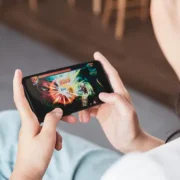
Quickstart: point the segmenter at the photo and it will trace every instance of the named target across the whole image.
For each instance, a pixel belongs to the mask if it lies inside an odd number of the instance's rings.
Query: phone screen
[[[47,113],[58,107],[62,109],[64,113],[64,115],[68,115],[81,110],[94,106],[98,105],[102,103],[98,97],[99,93],[103,92],[107,92],[109,93],[113,91],[111,87],[104,71],[100,63],[95,61],[92,62],[76,65],[69,67],[46,72],[45,73],[41,73],[23,78],[23,83],[25,90],[26,95],[31,107],[41,122]]]

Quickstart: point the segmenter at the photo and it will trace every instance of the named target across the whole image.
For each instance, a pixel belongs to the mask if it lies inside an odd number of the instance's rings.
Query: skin
[[[137,115],[131,101],[131,99],[120,78],[118,73],[105,57],[98,52],[94,54],[94,59],[101,62],[104,68],[107,73],[109,80],[113,88],[115,93],[107,94],[109,93],[100,93],[99,98],[105,103],[101,105],[94,108],[90,108],[90,109],[79,112],[79,117],[82,122],[87,123],[90,121],[90,116],[93,116],[97,118],[101,126],[104,131],[107,138],[114,147],[118,150],[125,153],[135,151],[145,151],[158,146],[163,143],[163,142],[149,135],[143,131],[140,127]],[[145,144],[142,142],[146,142]]]
[[[108,61],[106,58],[99,53],[94,53],[94,59],[102,63],[111,83],[115,93],[110,94],[102,93],[98,96],[104,103],[103,105],[83,111],[79,112],[79,120],[84,123],[88,123],[90,121],[90,117],[93,116],[97,118],[107,138],[116,149],[124,153],[136,151],[147,151],[163,144],[164,142],[148,134],[142,130],[139,124],[138,118],[131,101],[130,97],[121,80],[117,72]],[[15,167],[10,180],[18,179],[19,180],[23,179],[30,180],[41,180],[47,168],[53,153],[54,148],[60,150],[62,147],[62,139],[56,132],[56,126],[59,120],[62,116],[62,111],[58,108],[46,116],[44,126],[40,127],[36,117],[31,110],[24,94],[22,83],[22,74],[20,70],[17,70],[14,78],[14,98],[17,108],[21,115],[22,125],[20,132],[18,153]],[[180,79],[180,63],[178,62],[180,58],[180,0],[152,0],[151,11],[152,20],[155,33],[161,48],[170,64]],[[72,115],[61,119],[69,123],[75,123],[76,120]],[[41,156],[39,158],[39,152],[41,152]],[[46,151],[42,151],[42,149],[47,149]]]
[[[21,127],[19,135],[19,141],[17,159],[14,170],[12,174],[11,179],[20,179],[18,180],[24,179],[28,180],[33,179],[33,180],[37,179],[41,179],[47,168],[53,153],[54,149],[61,150],[62,146],[62,137],[56,132],[56,128],[57,124],[62,117],[63,113],[61,109],[55,109],[51,112],[47,114],[45,118],[43,127],[41,127],[36,116],[32,111],[25,97],[22,82],[22,73],[20,70],[16,70],[13,83],[14,91],[14,100],[21,117]],[[71,123],[75,123],[75,118],[71,116],[62,118],[65,121]],[[43,148],[46,151],[42,151]]]
[[[172,67],[176,73],[179,79],[180,79],[180,62],[179,64],[180,56],[180,52],[179,54],[180,48],[180,1],[178,0],[153,0],[151,4],[151,14],[154,30],[156,36],[160,46],[169,63]]]
[[[41,180],[47,168],[53,153],[54,147],[59,151],[62,147],[62,137],[56,133],[56,126],[60,119],[69,123],[74,123],[77,121],[74,116],[69,116],[62,118],[63,113],[61,109],[56,109],[46,115],[43,127],[40,126],[37,118],[31,109],[25,97],[22,82],[22,73],[20,70],[16,70],[13,82],[14,96],[14,100],[21,117],[22,125],[19,136],[19,140],[17,160],[10,180],[18,179],[19,180],[23,179],[30,180]],[[137,115],[132,105],[130,97],[123,84],[117,72],[108,61],[106,58],[99,53],[95,53],[94,58],[102,63],[111,83],[115,93],[110,94],[106,93],[102,93],[98,96],[104,103],[103,105],[92,108],[87,111],[83,111],[79,113],[79,120],[87,122],[90,120],[90,116],[95,116],[98,120],[111,144],[118,150],[125,153],[135,151],[147,151],[164,143],[160,140],[155,138],[144,132],[140,127]],[[42,151],[43,149],[47,151]]]

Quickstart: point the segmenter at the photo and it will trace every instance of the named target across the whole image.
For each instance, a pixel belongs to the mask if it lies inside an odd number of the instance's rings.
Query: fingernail
[[[82,115],[79,116],[79,121],[82,123],[83,122],[82,117]]]
[[[81,121],[82,119],[82,123],[87,123],[87,120],[86,119],[88,118],[86,114],[83,115]]]
[[[82,123],[86,123],[85,119],[82,118]]]
[[[15,76],[16,76],[21,72],[20,69],[16,69],[15,72]]]
[[[63,113],[62,109],[58,108],[57,108],[53,110],[53,114],[54,112],[57,116],[61,116]]]
[[[85,119],[84,118],[82,114],[79,118],[80,122],[82,123],[86,123]]]

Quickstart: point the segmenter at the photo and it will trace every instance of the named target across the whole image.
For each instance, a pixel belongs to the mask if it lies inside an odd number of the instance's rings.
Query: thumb
[[[46,115],[43,126],[41,133],[43,133],[41,134],[45,133],[49,135],[53,134],[51,135],[54,135],[56,132],[56,127],[61,118],[62,118],[63,112],[61,109],[57,108],[55,109]]]
[[[99,97],[101,101],[102,101],[109,104],[114,105],[117,110],[122,113],[128,113],[130,109],[131,108],[132,108],[130,103],[122,96],[120,94],[114,93],[100,93]]]

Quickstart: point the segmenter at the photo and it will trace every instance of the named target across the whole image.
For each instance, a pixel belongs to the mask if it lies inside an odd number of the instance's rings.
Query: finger
[[[113,104],[115,105],[115,109],[116,107],[119,111],[120,113],[121,111],[121,115],[124,115],[130,113],[130,109],[133,109],[132,105],[122,96],[118,94],[114,93],[100,93],[99,97],[101,100],[102,101],[106,103]]]
[[[63,111],[61,109],[57,108],[55,109],[46,115],[43,126],[41,133],[42,134],[50,136],[54,137],[52,136],[55,135],[56,131],[56,128],[58,123],[62,117],[63,113]]]
[[[60,150],[62,149],[62,137],[57,131],[56,133],[56,140],[55,149],[59,151]]]
[[[94,54],[94,59],[100,62],[103,66],[109,79],[111,84],[113,88],[115,93],[118,93],[124,96],[129,100],[130,100],[129,94],[128,93],[121,79],[120,78],[119,74],[118,73],[115,69],[110,63],[101,53],[97,52],[95,53]]]
[[[24,93],[24,89],[22,83],[22,74],[21,70],[16,70],[15,73],[13,83],[14,99],[16,106],[22,116],[25,117],[23,116],[27,117],[27,115],[29,116],[33,116],[33,114],[28,102],[27,101]]]
[[[75,124],[77,121],[76,117],[75,117],[71,115],[67,116],[64,116],[61,120],[68,123],[73,124]]]
[[[24,93],[24,89],[22,83],[22,74],[21,70],[16,70],[15,73],[13,81],[13,85],[14,99],[15,104],[20,114],[22,123],[22,127],[28,129],[27,133],[28,132],[32,133],[36,133],[36,129],[38,129],[39,125],[37,118],[33,112],[32,111],[26,98]]]
[[[90,116],[95,117],[97,116],[97,114],[99,106],[95,106],[97,107],[91,107],[90,110]]]
[[[79,112],[79,121],[82,123],[88,123],[90,120],[90,114],[89,109],[85,109],[87,110],[83,110]]]

